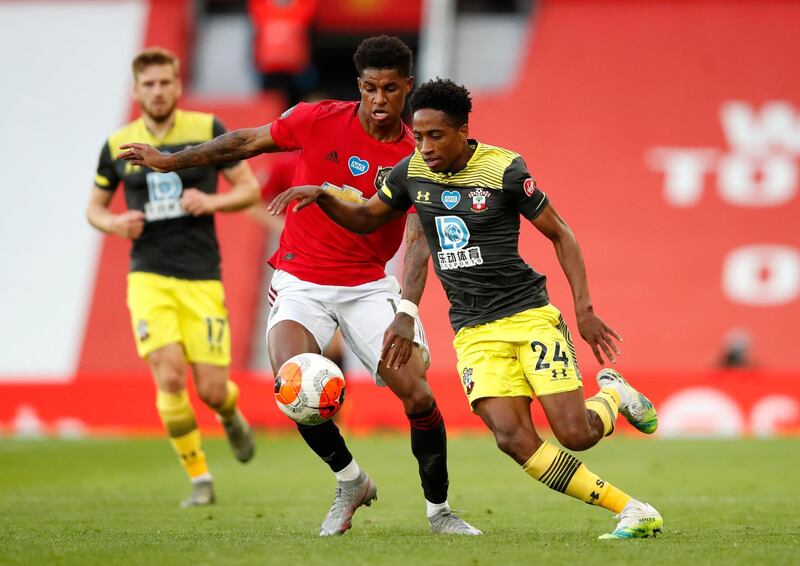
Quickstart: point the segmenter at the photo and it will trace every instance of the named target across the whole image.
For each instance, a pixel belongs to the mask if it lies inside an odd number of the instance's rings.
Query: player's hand
[[[381,359],[389,369],[398,369],[406,363],[410,358],[412,352],[414,335],[414,319],[406,313],[397,313],[394,319],[385,332],[381,353]]]
[[[608,326],[597,316],[592,311],[577,314],[578,327],[581,336],[591,347],[596,359],[600,364],[604,363],[603,357],[601,351],[612,364],[616,362],[615,353],[618,357],[621,353],[617,344],[613,339],[621,342],[622,340],[618,333]]]
[[[195,217],[213,214],[216,210],[215,200],[213,195],[206,193],[195,188],[188,188],[183,190],[181,197],[181,206],[191,215]]]
[[[323,191],[321,187],[316,185],[306,185],[291,188],[281,193],[268,205],[267,209],[271,215],[278,215],[282,213],[292,201],[298,201],[293,208],[293,212],[296,212],[315,202]]]
[[[141,236],[144,227],[145,217],[143,212],[139,210],[130,210],[114,216],[111,221],[109,228],[109,232],[124,238],[137,239]]]
[[[120,149],[126,150],[117,157],[124,159],[135,165],[147,167],[158,172],[167,172],[172,170],[169,166],[171,161],[169,154],[164,154],[149,144],[137,143],[129,143],[120,146]]]

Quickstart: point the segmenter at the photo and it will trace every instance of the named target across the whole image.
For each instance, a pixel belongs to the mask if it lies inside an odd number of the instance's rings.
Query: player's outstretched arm
[[[557,213],[552,204],[548,204],[544,211],[532,221],[533,225],[553,243],[560,264],[567,278],[571,288],[580,335],[591,347],[598,362],[604,364],[603,355],[613,364],[616,360],[615,355],[621,354],[618,345],[612,338],[621,341],[621,337],[594,313],[589,291],[584,259],[576,238],[570,227]]]
[[[170,154],[162,153],[149,144],[131,143],[119,146],[124,150],[118,157],[129,161],[135,165],[148,167],[159,172],[164,172],[199,166],[218,165],[249,158],[262,153],[281,151],[270,135],[271,123],[262,127],[240,129],[220,135],[207,142]]]
[[[368,234],[390,221],[402,217],[405,211],[390,207],[378,198],[377,194],[372,196],[366,203],[360,204],[342,200],[336,193],[342,193],[341,189],[332,186],[322,187],[315,185],[306,185],[291,188],[281,193],[269,204],[268,209],[272,215],[281,214],[293,201],[297,201],[292,210],[296,212],[316,202],[325,213],[335,222],[341,226],[353,232],[361,234]]]
[[[402,289],[401,302],[398,308],[394,319],[385,332],[382,347],[381,357],[388,367],[398,369],[410,359],[413,347],[415,315],[426,283],[430,250],[423,231],[421,222],[417,214],[409,214],[406,221],[405,238],[405,252],[402,277]]]

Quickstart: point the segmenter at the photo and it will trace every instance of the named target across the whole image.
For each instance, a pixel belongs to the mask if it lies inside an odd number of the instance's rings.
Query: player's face
[[[443,111],[423,108],[415,112],[413,118],[413,132],[416,142],[416,146],[429,169],[434,172],[456,172],[465,166],[469,157],[468,132],[467,123],[457,129]]]
[[[361,96],[361,111],[368,121],[379,127],[394,127],[401,116],[405,100],[413,85],[413,78],[400,75],[396,69],[378,69],[368,68],[363,70],[358,80],[358,86]]]
[[[172,65],[166,64],[164,65],[150,65],[138,73],[133,89],[133,93],[143,112],[157,122],[165,121],[173,114],[182,90],[181,84]]]

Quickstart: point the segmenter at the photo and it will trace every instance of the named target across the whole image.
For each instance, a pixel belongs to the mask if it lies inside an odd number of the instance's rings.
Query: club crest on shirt
[[[369,170],[370,166],[369,162],[354,155],[348,159],[348,167],[350,171],[353,176],[359,176],[366,173]]]
[[[387,167],[383,167],[379,166],[375,178],[374,183],[376,190],[380,190],[384,184],[386,179],[391,171],[393,167],[389,166]]]
[[[136,329],[139,341],[144,342],[149,338],[149,329],[147,320],[141,319],[137,322],[137,327]]]
[[[463,369],[462,376],[462,383],[468,396],[471,393],[474,387],[474,382],[472,379],[473,372],[473,368],[468,367]]]
[[[525,192],[528,197],[534,196],[533,195],[536,190],[537,186],[536,181],[531,176],[524,181],[523,186]]]
[[[468,194],[472,199],[472,203],[471,210],[474,212],[484,212],[487,208],[487,198],[492,195],[489,190],[478,188]]]

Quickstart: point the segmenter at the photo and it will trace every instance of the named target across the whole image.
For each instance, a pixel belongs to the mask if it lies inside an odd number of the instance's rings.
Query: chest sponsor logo
[[[461,194],[457,191],[442,191],[441,198],[442,202],[447,209],[450,210],[454,209],[457,206],[461,199]]]
[[[155,221],[182,217],[188,214],[182,207],[180,201],[182,190],[182,182],[178,174],[174,172],[165,173],[149,172],[146,177],[149,201],[144,204],[145,221]]]
[[[523,185],[524,191],[528,197],[532,197],[537,188],[536,182],[531,176],[524,181]]]
[[[353,176],[359,176],[365,174],[369,170],[370,166],[369,162],[362,159],[357,156],[351,156],[348,160],[348,167],[350,171]]]
[[[472,203],[471,210],[475,212],[484,212],[487,208],[487,200],[491,195],[490,191],[478,188],[468,194],[472,199]]]
[[[483,261],[480,246],[467,247],[470,236],[469,230],[463,220],[456,216],[440,216],[435,218],[435,223],[441,250],[437,254],[440,269],[449,270],[481,265]]]
[[[391,171],[393,167],[389,166],[387,167],[383,167],[379,166],[374,181],[374,185],[376,190],[380,190],[383,186]]]
[[[416,203],[430,203],[430,192],[426,191],[417,191],[416,197],[415,200]]]

